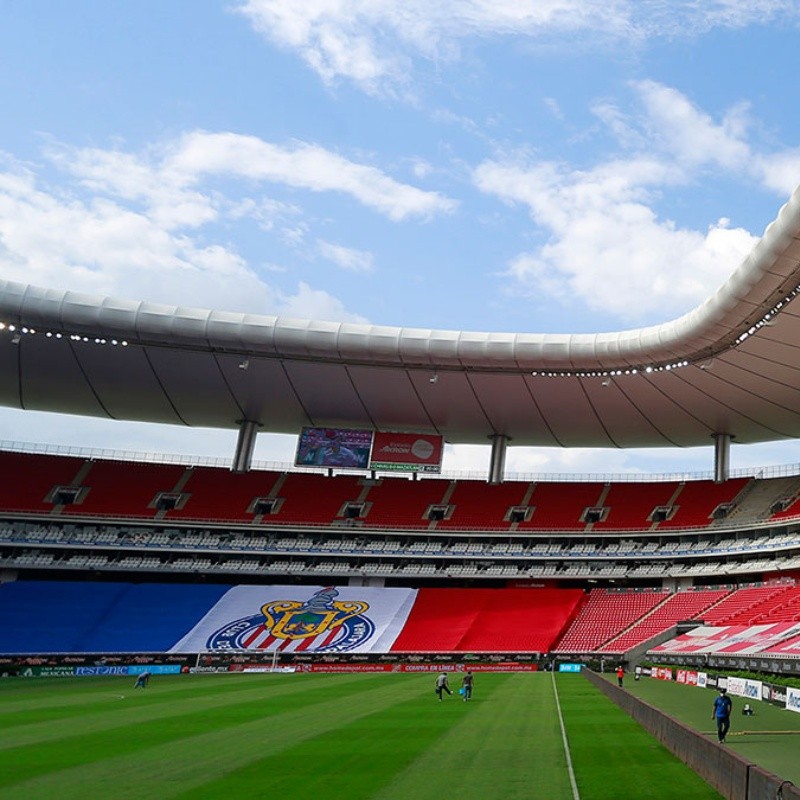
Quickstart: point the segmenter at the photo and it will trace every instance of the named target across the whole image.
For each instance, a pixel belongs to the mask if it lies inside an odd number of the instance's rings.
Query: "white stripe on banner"
[[[321,648],[328,652],[388,652],[402,630],[416,599],[417,590],[401,588],[291,586],[237,586],[230,589],[169,652],[195,652],[209,650],[298,651],[315,652]]]

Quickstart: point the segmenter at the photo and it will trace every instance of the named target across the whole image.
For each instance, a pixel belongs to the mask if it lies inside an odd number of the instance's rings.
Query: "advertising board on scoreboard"
[[[304,427],[300,432],[295,460],[295,466],[362,469],[368,469],[373,434],[371,430]]]
[[[441,473],[443,446],[443,437],[438,435],[407,433],[375,432],[369,469],[385,471],[400,471]]]

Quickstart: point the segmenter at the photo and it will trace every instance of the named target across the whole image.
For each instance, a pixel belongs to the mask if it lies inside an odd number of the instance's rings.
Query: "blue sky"
[[[28,0],[4,5],[0,50],[0,275],[39,285],[204,307],[394,325],[498,331],[575,332],[618,330],[670,320],[703,300],[735,269],[800,180],[800,134],[796,50],[800,13],[795,0],[710,0],[706,2],[597,0],[228,0],[151,0],[63,3]],[[230,454],[236,434],[94,421],[1,409],[0,439],[218,455]],[[509,471],[661,471],[711,469],[709,451],[551,451],[511,448]],[[733,449],[732,467],[800,461],[795,443]],[[454,447],[447,450],[446,468],[486,469],[485,448]],[[294,437],[260,435],[256,458],[291,460]]]

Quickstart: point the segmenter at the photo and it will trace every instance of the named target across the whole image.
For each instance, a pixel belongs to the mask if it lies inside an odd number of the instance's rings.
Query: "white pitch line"
[[[571,757],[567,736],[562,714],[555,679],[555,673],[551,672],[552,683],[554,694],[561,730],[568,772],[572,789],[573,800],[580,800],[580,796],[578,790],[573,767]]]

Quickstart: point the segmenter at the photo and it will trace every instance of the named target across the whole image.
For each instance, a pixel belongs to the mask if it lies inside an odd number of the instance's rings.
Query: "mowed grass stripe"
[[[105,718],[92,715],[86,720],[46,723],[46,730],[37,730],[39,741],[5,749],[0,764],[0,787],[51,771],[62,770],[98,759],[111,757],[168,743],[175,740],[239,726],[252,720],[264,720],[287,711],[314,705],[329,699],[331,681],[304,681],[304,676],[294,677],[293,681],[275,681],[263,675],[262,689],[243,701],[242,692],[228,692],[224,679],[219,683],[216,693],[175,704],[164,698],[163,703],[139,708],[132,706],[122,712],[108,713]],[[360,682],[347,681],[337,685],[337,697],[345,697],[365,690],[371,682],[378,684],[377,676],[369,676]],[[13,740],[14,733],[26,732],[18,728],[3,737]]]
[[[365,682],[362,690],[342,696],[333,681],[324,700],[297,708],[289,703],[278,713],[234,725],[218,726],[219,711],[209,717],[209,728],[206,732],[183,736],[107,757],[101,750],[86,755],[87,762],[16,782],[5,787],[0,794],[1,798],[50,798],[57,796],[62,800],[92,797],[112,797],[124,800],[175,797],[193,790],[264,757],[277,754],[295,746],[300,742],[346,726],[361,718],[384,711],[394,705],[432,692],[429,680],[410,680],[405,676],[382,676],[377,681]],[[313,765],[307,765],[306,771],[296,779],[303,781],[313,770]],[[119,735],[124,745],[127,740],[127,732]],[[177,737],[181,734],[179,725],[172,731]],[[289,680],[298,680],[299,676],[289,676]]]
[[[92,698],[84,696],[85,705],[54,709],[51,716],[45,709],[37,708],[28,716],[19,711],[14,716],[15,725],[6,725],[6,718],[0,733],[0,750],[63,739],[67,730],[70,736],[82,736],[100,732],[112,732],[116,728],[235,705],[252,705],[262,715],[269,712],[276,699],[284,695],[303,695],[317,688],[322,692],[329,677],[298,676],[293,683],[271,676],[260,675],[258,680],[248,680],[245,685],[237,685],[240,676],[227,676],[212,683],[204,676],[200,678],[205,684],[200,692],[175,694],[162,684],[154,688],[133,692],[128,682],[125,695],[114,694],[99,686]],[[356,679],[345,675],[337,687],[345,691]],[[195,681],[195,676],[181,676],[172,680]],[[306,702],[314,702],[313,696]]]
[[[509,675],[479,675],[476,679],[476,695],[470,703],[455,703],[461,716],[444,736],[430,746],[375,795],[376,800],[438,800],[445,797],[456,797],[460,800],[519,800],[572,798],[549,675],[513,674]]]
[[[571,798],[565,760],[554,720],[552,690],[547,682],[520,675],[481,675],[476,699],[464,704],[458,697],[447,698],[440,705],[433,695],[430,675],[426,679],[429,693],[368,716],[333,731],[309,739],[278,754],[258,760],[179,797],[206,800],[235,796],[301,798],[324,797],[328,800],[397,800],[458,797],[462,800],[552,798]]]
[[[255,797],[310,798],[323,797],[327,800],[357,800],[374,797],[376,792],[391,782],[410,765],[470,716],[477,708],[459,701],[457,696],[438,702],[434,693],[434,675],[402,676],[398,689],[409,682],[421,687],[419,691],[392,705],[308,738],[278,753],[270,754],[221,776],[216,780],[181,794],[179,798],[205,800],[238,796]]]
[[[39,715],[52,714],[52,718],[75,711],[79,714],[94,705],[101,707],[122,695],[137,694],[143,704],[157,690],[161,703],[166,696],[174,700],[202,695],[219,690],[221,680],[226,680],[225,688],[227,692],[243,691],[263,685],[265,679],[279,679],[281,675],[251,674],[238,673],[234,674],[158,675],[153,678],[148,689],[133,692],[134,676],[111,676],[72,678],[35,678],[0,682],[0,719],[4,727],[13,723],[18,716],[23,724],[48,717]],[[333,676],[321,674],[306,674],[301,677],[308,682],[330,680]],[[341,675],[342,682],[357,680],[359,676]]]
[[[579,792],[582,800],[618,800],[625,797],[634,797],[638,800],[663,800],[668,797],[684,800],[718,800],[722,797],[688,767],[676,758],[634,721],[580,675],[565,674],[557,676],[557,685]]]

